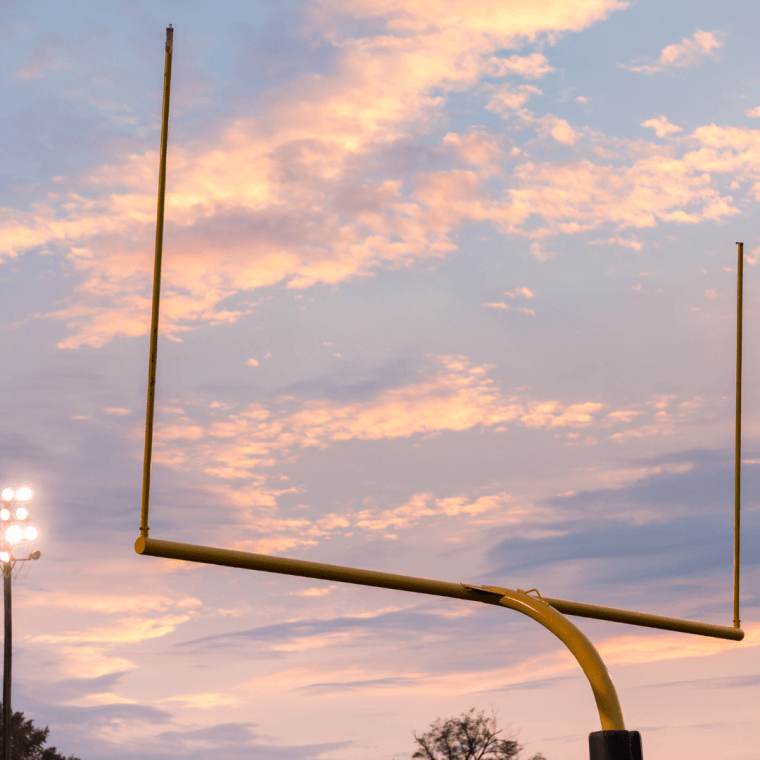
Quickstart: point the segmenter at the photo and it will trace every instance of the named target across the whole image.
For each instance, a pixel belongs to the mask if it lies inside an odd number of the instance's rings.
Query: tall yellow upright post
[[[736,370],[736,409],[735,432],[735,495],[734,556],[733,581],[734,579],[733,620],[735,628],[740,628],[740,610],[739,605],[740,583],[740,507],[741,485],[741,405],[742,383],[742,365],[743,289],[743,242],[738,242],[737,308]]]
[[[155,395],[160,288],[166,181],[166,168],[168,136],[171,73],[173,49],[173,29],[171,24],[166,30],[164,85],[158,199],[154,267],[150,350],[145,437],[144,460],[140,536],[147,537],[149,533],[148,516],[149,506]]]

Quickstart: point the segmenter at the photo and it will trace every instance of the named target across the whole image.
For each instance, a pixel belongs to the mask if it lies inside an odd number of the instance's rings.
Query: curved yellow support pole
[[[625,725],[619,700],[614,684],[600,655],[588,638],[572,623],[559,612],[546,603],[527,594],[504,589],[504,593],[499,600],[499,604],[527,615],[542,625],[559,638],[579,663],[591,686],[599,713],[602,730],[625,730]]]

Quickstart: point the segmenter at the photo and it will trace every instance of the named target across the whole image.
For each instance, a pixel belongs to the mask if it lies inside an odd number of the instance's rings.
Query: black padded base
[[[589,736],[590,760],[643,760],[641,737],[639,731],[616,730],[592,732]]]

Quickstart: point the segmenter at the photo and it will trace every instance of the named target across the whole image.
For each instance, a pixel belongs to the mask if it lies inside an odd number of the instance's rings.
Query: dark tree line
[[[30,719],[25,719],[23,712],[13,712],[11,720],[11,752],[12,760],[80,760],[72,755],[67,757],[59,753],[55,747],[42,747],[47,741],[49,733],[49,728],[37,728]],[[0,701],[0,754],[3,748],[2,740],[4,728],[2,705]]]
[[[495,716],[486,717],[483,710],[476,714],[473,708],[458,717],[445,720],[438,719],[432,723],[428,731],[418,736],[415,731],[414,736],[418,748],[412,757],[424,760],[517,760],[523,747],[513,738],[502,739],[497,736],[503,731],[498,729]],[[529,760],[546,760],[540,752],[532,756]]]

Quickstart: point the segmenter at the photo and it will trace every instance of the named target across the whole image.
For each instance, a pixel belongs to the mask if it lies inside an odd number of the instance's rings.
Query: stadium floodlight
[[[28,503],[33,500],[34,492],[32,488],[26,485],[13,488],[7,487],[1,491],[4,503],[0,513],[0,536],[2,544],[0,554],[2,562],[11,566],[17,561],[24,561],[30,557],[23,558],[14,555],[27,546],[37,539],[39,534],[37,527],[31,523]]]
[[[20,526],[13,524],[6,529],[5,535],[5,540],[12,544],[17,544],[22,540],[23,536],[23,532]]]

